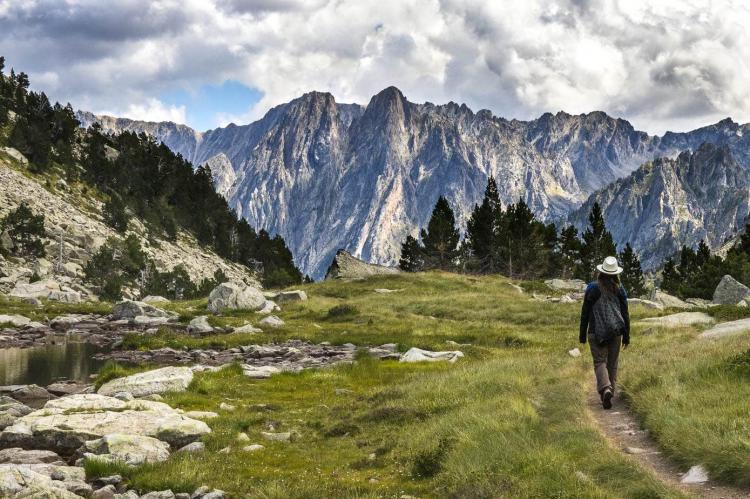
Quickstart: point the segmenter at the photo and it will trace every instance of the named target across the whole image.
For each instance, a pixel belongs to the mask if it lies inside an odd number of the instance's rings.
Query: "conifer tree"
[[[46,233],[44,226],[45,217],[42,214],[36,215],[24,201],[18,207],[7,214],[0,222],[0,233],[7,233],[12,243],[12,253],[18,256],[42,257],[45,253],[45,249],[41,239]]]
[[[572,277],[580,261],[581,243],[577,229],[573,225],[569,225],[561,231],[559,241],[559,273],[561,278],[568,279]]]
[[[497,252],[497,235],[498,223],[502,208],[496,183],[494,177],[489,176],[483,200],[481,205],[476,205],[467,224],[466,242],[468,248],[478,264],[478,271],[485,273],[498,271]]]
[[[453,268],[455,264],[460,236],[456,223],[454,213],[445,197],[440,196],[436,203],[426,230],[422,230],[420,235],[424,249],[425,263],[427,268],[435,268],[446,270]]]
[[[424,269],[424,249],[421,245],[418,240],[410,235],[407,236],[401,247],[401,257],[399,261],[399,268],[404,271],[409,272],[417,272]]]
[[[586,280],[593,278],[596,269],[596,265],[600,263],[608,256],[614,256],[616,253],[616,247],[611,234],[606,228],[601,208],[599,204],[595,201],[589,216],[589,227],[583,234],[583,241],[581,249],[581,263],[577,272],[577,277]]]
[[[680,277],[673,259],[670,257],[665,261],[662,273],[661,289],[670,294],[676,294],[680,285]]]
[[[629,296],[636,297],[644,296],[646,291],[645,287],[645,283],[640,260],[631,246],[628,242],[624,249],[619,255],[620,265],[624,268],[621,277],[621,281]]]

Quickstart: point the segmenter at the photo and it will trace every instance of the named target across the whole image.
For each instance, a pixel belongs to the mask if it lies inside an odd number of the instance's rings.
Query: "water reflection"
[[[0,349],[0,385],[23,384],[34,384],[45,386],[55,381],[66,379],[84,382],[89,381],[89,375],[97,372],[104,362],[92,358],[94,354],[104,350],[74,337],[54,336],[45,346],[21,349],[17,348]]]

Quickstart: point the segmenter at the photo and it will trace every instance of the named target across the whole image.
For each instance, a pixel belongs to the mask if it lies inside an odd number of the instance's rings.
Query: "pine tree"
[[[424,250],[426,267],[444,270],[449,270],[454,267],[460,238],[459,231],[456,225],[455,216],[446,198],[440,196],[436,203],[426,230],[422,230],[420,234]]]
[[[118,194],[113,193],[104,205],[102,214],[106,224],[120,233],[125,233],[127,229],[129,220],[126,210],[126,206]]]
[[[44,223],[45,219],[44,215],[36,215],[24,201],[16,209],[8,213],[0,222],[0,233],[6,232],[10,238],[13,246],[12,253],[19,256],[43,257],[45,253],[45,249],[41,240],[46,234]]]
[[[599,204],[595,201],[589,216],[589,227],[583,234],[583,241],[581,249],[581,263],[577,271],[577,277],[586,280],[593,278],[596,269],[596,265],[600,263],[608,256],[614,256],[616,253],[616,247],[611,234],[606,228],[601,208]]]
[[[580,261],[581,245],[577,229],[570,224],[561,231],[559,241],[559,268],[560,276],[565,279],[571,278]]]
[[[466,241],[471,253],[478,263],[478,270],[484,273],[497,271],[498,267],[496,246],[497,242],[497,230],[501,207],[497,186],[494,177],[489,176],[482,204],[475,206],[467,225]]]
[[[665,261],[662,273],[661,289],[670,294],[676,294],[680,285],[680,277],[673,259],[670,257]]]
[[[620,265],[624,268],[620,278],[629,296],[640,297],[644,296],[646,291],[644,278],[640,261],[631,245],[627,243],[624,249],[619,255]]]
[[[696,262],[699,267],[703,267],[709,260],[711,256],[710,249],[706,243],[702,238],[699,243],[698,248],[696,252]]]
[[[424,269],[424,249],[421,245],[418,240],[410,235],[407,236],[401,247],[401,257],[399,261],[399,268],[404,271],[409,272],[417,272]]]

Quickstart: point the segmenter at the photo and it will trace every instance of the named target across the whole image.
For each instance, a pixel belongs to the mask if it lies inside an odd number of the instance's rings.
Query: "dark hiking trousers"
[[[617,376],[618,362],[622,339],[622,336],[617,336],[605,344],[600,345],[594,335],[588,335],[588,341],[593,359],[594,369],[596,377],[598,394],[602,394],[605,389],[609,388],[614,392]]]

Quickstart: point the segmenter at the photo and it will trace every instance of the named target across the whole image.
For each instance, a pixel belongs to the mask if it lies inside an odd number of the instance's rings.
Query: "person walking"
[[[611,409],[617,377],[618,363],[621,346],[624,350],[630,343],[630,322],[626,292],[621,284],[618,276],[623,271],[614,256],[607,256],[602,264],[597,265],[597,277],[595,281],[588,284],[585,292],[580,319],[579,340],[581,344],[589,343],[593,361],[597,387],[604,409]]]

